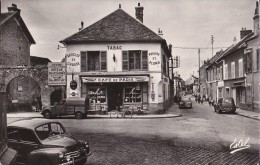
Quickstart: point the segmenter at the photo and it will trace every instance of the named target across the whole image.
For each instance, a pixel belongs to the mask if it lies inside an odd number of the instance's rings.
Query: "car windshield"
[[[66,134],[65,133],[65,131],[63,127],[58,123],[48,123],[43,125],[42,125],[36,128],[35,131],[40,140],[44,140],[56,137],[60,135]]]
[[[226,98],[222,101],[225,103],[232,103],[232,99],[230,98]]]
[[[183,97],[182,100],[185,101],[189,101],[191,99],[188,97]]]

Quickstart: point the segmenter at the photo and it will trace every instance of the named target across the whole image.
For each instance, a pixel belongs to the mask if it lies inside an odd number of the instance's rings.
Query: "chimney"
[[[79,31],[83,29],[84,27],[84,23],[85,22],[81,21],[81,28],[79,28]]]
[[[161,29],[159,27],[158,31],[158,35],[161,37],[163,37],[163,34]]]
[[[246,36],[252,32],[252,30],[246,30],[246,28],[242,28],[240,32],[240,39],[244,38]]]
[[[21,10],[17,8],[17,5],[16,4],[12,4],[12,6],[10,7],[8,7],[8,12],[16,12],[20,13]]]
[[[143,11],[144,9],[141,5],[140,7],[140,3],[139,2],[137,7],[135,7],[136,13],[136,19],[137,19],[143,23]]]

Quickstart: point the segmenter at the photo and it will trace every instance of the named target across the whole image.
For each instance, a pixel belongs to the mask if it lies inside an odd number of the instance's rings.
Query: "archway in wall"
[[[20,76],[13,78],[8,84],[6,89],[7,97],[7,111],[10,112],[18,112],[25,111],[23,112],[35,111],[41,109],[41,89],[39,85],[33,78],[26,76]]]
[[[50,96],[51,105],[54,105],[56,101],[57,102],[60,102],[62,99],[62,90],[56,90],[52,92]]]

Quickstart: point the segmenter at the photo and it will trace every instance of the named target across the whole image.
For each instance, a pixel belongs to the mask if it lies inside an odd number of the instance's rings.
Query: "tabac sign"
[[[65,63],[63,62],[49,62],[48,65],[48,85],[57,85],[61,86],[62,85],[66,85],[66,72]]]
[[[83,83],[102,83],[100,82],[104,83],[105,81],[105,83],[114,82],[114,83],[119,82],[145,82],[149,81],[149,77],[147,76],[126,76],[122,77],[83,77],[82,80]]]

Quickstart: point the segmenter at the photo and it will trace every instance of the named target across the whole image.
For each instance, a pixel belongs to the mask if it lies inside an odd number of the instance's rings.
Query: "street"
[[[247,118],[234,114],[218,114],[214,112],[213,108],[205,104],[202,105],[197,103],[193,100],[193,109],[182,109],[183,114],[182,117],[161,119],[90,119],[78,120],[71,118],[67,118],[55,119],[63,124],[71,135],[77,138],[89,141],[93,154],[91,155],[87,164],[197,164],[257,164],[259,161],[259,121]],[[230,154],[230,145],[237,139],[244,139],[249,138],[249,148]],[[15,118],[8,118],[8,122],[11,122]],[[173,105],[177,108],[177,105]]]

